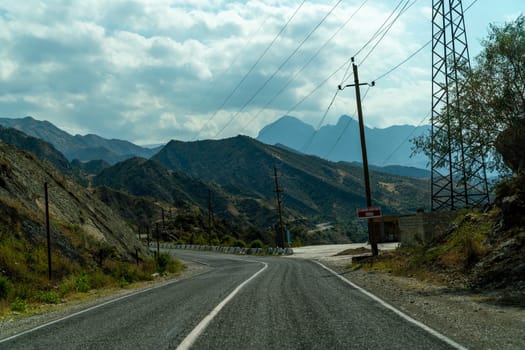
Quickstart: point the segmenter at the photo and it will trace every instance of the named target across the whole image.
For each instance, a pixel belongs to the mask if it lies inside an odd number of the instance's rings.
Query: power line
[[[336,91],[322,118],[315,131],[303,146],[301,150],[306,153],[306,152],[310,146],[314,139],[317,134],[317,133],[320,128],[333,104],[334,103],[337,96],[339,90],[336,90]]]
[[[413,134],[417,128],[421,126],[429,117],[431,112],[429,111],[425,117],[419,122],[417,126],[415,126],[409,134],[390,154],[381,164],[381,165],[385,165],[385,164],[409,139]]]
[[[413,5],[418,1],[414,0],[411,4],[409,4],[409,0],[407,0],[405,4],[403,6],[400,11],[391,23],[384,30],[379,39],[373,46],[361,61],[362,64],[370,55],[384,38],[386,35],[397,21],[401,15]]]
[[[383,23],[376,31],[373,35],[371,39],[366,42],[358,51],[356,54],[357,55],[376,38],[382,33],[383,34],[377,43],[374,45],[365,58],[365,60],[383,38],[393,25],[406,10],[409,2],[409,0],[406,0],[398,15],[394,19],[385,29],[383,29],[391,18],[402,4],[404,0],[400,0],[398,4]],[[336,91],[329,105],[317,127],[315,131],[304,146],[307,149],[313,141],[317,135],[318,131],[320,127],[324,121],[336,98],[339,91]],[[343,65],[349,64],[347,69],[340,85],[343,85],[344,83],[349,77],[347,77],[352,57]],[[414,0],[414,2],[409,6],[411,6],[418,0]],[[338,70],[342,69],[340,67]]]
[[[388,75],[399,68],[400,67],[418,54],[429,45],[431,44],[432,40],[430,40],[421,47],[406,58],[401,62],[386,72],[384,73],[374,80],[376,82],[381,79]]]
[[[383,31],[381,38],[376,43],[363,59],[362,61],[366,60],[371,53],[383,39],[386,34],[403,13],[404,13],[419,0],[415,0],[411,3],[407,0],[394,20],[389,24],[387,28],[382,29],[393,14],[401,4],[401,0],[394,10],[372,37],[356,54],[358,54],[367,46]],[[418,54],[432,42],[432,40],[430,40],[401,62],[385,73],[381,75],[373,81],[378,81],[398,68]],[[419,126],[429,117],[430,113],[429,112],[411,132],[403,142],[397,146],[391,154],[384,160],[382,164],[388,161],[399,149],[404,144],[405,144]],[[328,158],[334,150],[349,126],[351,120],[349,120],[331,148],[324,158]],[[336,94],[336,93],[323,117],[321,123],[325,118],[328,111],[333,104]],[[318,128],[307,143],[309,148],[309,146],[317,134]],[[466,8],[464,12],[468,11],[478,0],[473,0],[473,2]],[[363,99],[363,102],[369,90],[369,87],[365,92]]]
[[[398,64],[389,70],[378,77],[378,78],[374,79],[376,82],[380,80],[391,73],[396,70],[414,57],[418,54],[424,49],[432,43],[432,40],[429,40],[422,46],[402,61]],[[466,12],[479,0],[473,0],[469,5],[469,6],[464,9],[464,12]],[[412,6],[413,4],[409,5]]]
[[[281,94],[306,68],[334,38],[344,27],[346,27],[351,20],[361,9],[369,0],[364,0],[363,2],[336,31],[332,35],[309,59],[283,86],[257,113],[242,127],[241,132],[245,130],[246,126],[250,124],[254,120]]]
[[[250,33],[249,36],[252,38],[242,47],[244,48],[239,51],[244,52],[250,43],[251,44],[253,40],[262,29],[268,20],[271,16],[269,14],[259,26],[258,29]],[[230,63],[226,69],[221,72],[216,80],[220,80],[228,73],[229,73],[232,68],[239,59],[240,55],[236,55]],[[201,105],[205,105],[209,98],[211,90],[215,89],[215,84],[209,84],[208,88],[204,94],[204,99],[201,103]],[[215,113],[204,123],[202,128],[196,133],[193,140],[196,140],[200,134],[203,130],[209,123],[214,117],[216,113]],[[224,105],[231,96],[228,96],[223,105]]]
[[[381,25],[367,42],[353,55],[350,57],[354,57],[356,56],[363,50],[379,35],[383,28],[391,17],[392,17],[397,9],[402,3],[405,0],[400,0],[399,2],[394,9]],[[348,66],[342,79],[340,85],[344,85],[345,82],[350,78],[349,73],[351,65],[351,58],[349,58],[347,62]]]
[[[326,154],[324,158],[328,159],[328,158],[332,153],[341,140],[346,131],[350,125],[351,123],[351,119],[346,123],[346,125],[345,126],[339,135],[335,142],[330,149]],[[364,94],[362,100],[363,101],[365,100],[368,93],[370,89],[369,85],[367,88],[367,89]],[[352,113],[355,115],[356,112]],[[350,117],[350,118],[354,119],[351,116]]]
[[[218,108],[201,128],[197,134],[196,139],[204,129],[209,123],[225,105],[239,88],[267,53],[288,26],[293,19],[302,7],[307,0],[303,0],[299,6],[297,7],[292,15],[267,47],[265,49],[243,77],[237,84],[234,88],[222,103],[219,108]]]
[[[302,41],[292,52],[280,65],[264,83],[260,86],[250,98],[242,107],[239,111],[238,110],[215,136],[216,137],[220,135],[233,121],[255,98],[290,60],[299,50],[305,43],[317,30],[333,12],[342,1],[343,0],[339,0],[322,19],[307,35]]]

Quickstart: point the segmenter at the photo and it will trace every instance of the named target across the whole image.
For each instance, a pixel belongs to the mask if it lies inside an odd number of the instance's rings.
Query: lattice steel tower
[[[453,210],[461,208],[482,205],[489,202],[488,185],[486,175],[484,154],[474,154],[478,152],[476,147],[472,147],[463,142],[463,133],[466,127],[476,127],[465,122],[465,117],[456,111],[460,109],[450,103],[459,103],[461,86],[458,85],[461,75],[459,67],[463,64],[469,65],[469,56],[462,4],[461,0],[433,0],[432,31],[432,99],[431,142],[441,144],[439,150],[433,147],[431,159],[431,210]],[[461,130],[459,137],[453,138],[451,132]]]

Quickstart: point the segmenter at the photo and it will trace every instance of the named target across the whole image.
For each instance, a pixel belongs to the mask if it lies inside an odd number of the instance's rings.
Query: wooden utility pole
[[[357,66],[354,62],[354,58],[352,56],[352,62],[354,78],[354,84],[350,84],[345,86],[346,87],[354,86],[355,88],[357,107],[358,117],[360,136],[364,176],[366,199],[366,204],[369,209],[372,206],[370,181],[365,136],[364,125],[361,101],[360,85],[368,85],[368,83],[359,83],[358,71]],[[369,218],[368,221],[369,240],[373,256],[378,256],[378,251],[377,240],[376,240],[373,222]],[[342,90],[343,88],[340,84],[338,89]],[[375,86],[375,82],[372,82],[371,86]]]
[[[208,233],[209,237],[211,237],[212,231],[213,216],[212,207],[212,196],[211,191],[212,190],[208,189]]]
[[[157,260],[159,259],[160,253],[160,238],[159,223],[156,223],[156,232],[157,250]]]
[[[280,194],[282,191],[279,186],[276,166],[274,165],[275,190],[278,209],[279,221],[279,230],[277,240],[278,245],[282,248],[284,248],[285,244],[285,235],[283,222],[282,215],[282,204],[280,196]]]
[[[45,206],[46,224],[47,244],[48,266],[48,279],[51,280],[52,278],[52,269],[51,248],[50,226],[49,214],[49,210],[48,189],[48,183],[46,182],[44,183],[45,197]]]

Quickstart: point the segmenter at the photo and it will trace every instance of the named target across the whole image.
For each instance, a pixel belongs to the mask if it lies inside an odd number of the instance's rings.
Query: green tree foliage
[[[498,135],[504,130],[514,127],[519,120],[525,119],[525,15],[520,15],[516,20],[500,26],[490,25],[488,37],[482,42],[484,49],[476,59],[474,68],[470,69],[465,62],[460,68],[461,77],[457,86],[449,86],[450,91],[459,91],[458,98],[452,98],[447,109],[449,113],[442,113],[442,118],[436,122],[450,126],[451,139],[435,139],[433,144],[430,135],[425,135],[412,140],[415,152],[423,152],[430,158],[430,154],[447,154],[449,149],[458,149],[464,144],[472,152],[471,156],[482,154],[486,157],[488,170],[493,171],[508,172],[499,154],[495,151],[495,142]],[[467,173],[476,170],[467,168]],[[437,164],[442,167],[448,164]],[[446,156],[443,162],[448,162]]]

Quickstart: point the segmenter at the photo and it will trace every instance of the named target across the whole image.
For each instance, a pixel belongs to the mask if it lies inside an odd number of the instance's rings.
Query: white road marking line
[[[322,267],[333,274],[346,283],[353,287],[359,291],[382,305],[407,321],[415,325],[424,330],[448,344],[454,348],[460,350],[468,350],[468,349],[444,335],[424,324],[418,321],[394,307],[375,295],[360,287],[318,261],[314,261]]]
[[[265,270],[268,266],[268,264],[264,262],[259,262],[264,265],[263,268],[258,271],[253,275],[242,283],[237,287],[220,303],[197,325],[179,345],[176,350],[186,350],[190,348],[211,322],[215,317],[224,307],[228,302],[232,300],[235,296],[241,289]]]
[[[36,327],[27,330],[13,335],[9,337],[0,340],[0,344],[11,340],[32,332],[66,320],[74,317],[91,311],[96,309],[116,302],[124,299],[144,293],[152,290],[166,286],[191,278],[195,277],[208,272],[209,271],[205,271],[200,273],[192,275],[186,278],[171,281],[155,286],[150,287],[116,298],[100,304],[95,305],[86,309],[80,311],[58,319],[48,322]]]

